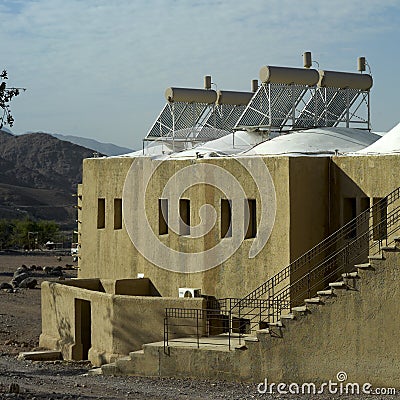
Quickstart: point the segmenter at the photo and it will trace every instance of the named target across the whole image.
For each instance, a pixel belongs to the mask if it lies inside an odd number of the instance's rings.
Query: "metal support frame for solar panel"
[[[205,123],[205,127],[214,128],[226,131],[232,132],[238,120],[243,113],[247,105],[220,104],[214,106],[213,112]]]
[[[171,143],[180,142],[189,142],[193,143],[204,142],[220,138],[232,131],[238,119],[242,114],[246,106],[242,105],[222,104],[184,103],[182,102],[168,102],[164,107],[143,141],[162,141]]]
[[[329,87],[318,87],[315,91],[314,95],[306,101],[301,100],[304,106],[296,120],[294,127],[296,129],[318,127],[335,127],[341,125],[349,127],[354,125],[359,128],[370,129],[370,112],[369,91],[348,88],[344,89]]]
[[[299,112],[298,105],[305,96],[312,97],[315,87],[311,87],[304,85],[292,85],[273,83],[263,83],[252,98],[239,119],[235,126],[235,130],[242,129],[265,129],[273,131],[280,131],[292,128]]]
[[[175,132],[184,129],[196,126],[196,125],[204,113],[209,114],[211,111],[213,106],[209,104],[201,103],[172,102],[168,102],[164,107],[157,119],[145,137],[144,141],[162,140],[164,139],[168,140],[174,137]]]

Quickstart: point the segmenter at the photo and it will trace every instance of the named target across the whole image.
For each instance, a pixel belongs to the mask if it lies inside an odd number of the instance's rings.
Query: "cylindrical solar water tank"
[[[217,103],[220,104],[242,105],[247,105],[251,98],[253,97],[254,93],[252,92],[246,92],[226,91],[221,90],[217,92],[218,94]]]
[[[199,89],[187,88],[177,88],[171,87],[166,89],[165,94],[167,101],[171,102],[204,103],[209,104],[214,103],[217,99],[217,95],[216,91],[212,90]]]
[[[204,88],[207,89],[211,89],[212,80],[210,75],[206,75],[205,77],[204,75]]]
[[[317,86],[324,87],[349,88],[353,89],[364,90],[369,90],[373,84],[373,80],[371,75],[367,74],[362,74],[342,72],[321,70],[319,72],[320,78]]]
[[[261,82],[266,83],[293,84],[312,86],[316,85],[319,79],[318,71],[314,69],[293,68],[287,67],[267,66],[263,66],[260,70],[260,78]]]
[[[309,68],[312,66],[312,59],[311,52],[308,51],[303,53],[303,63],[304,67],[308,69]]]

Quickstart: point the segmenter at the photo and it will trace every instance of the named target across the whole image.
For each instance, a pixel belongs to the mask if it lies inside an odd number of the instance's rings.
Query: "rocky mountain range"
[[[73,207],[76,203],[76,199],[72,196],[76,193],[77,184],[81,182],[82,166],[82,159],[93,156],[93,150],[57,138],[49,134],[43,133],[33,133],[21,135],[13,135],[4,131],[0,131],[0,217],[9,219],[27,217],[35,219],[54,220],[68,229],[75,226],[76,212]]]
[[[68,141],[75,144],[94,150],[102,154],[109,156],[114,156],[129,153],[134,151],[132,149],[115,145],[111,143],[105,143],[92,139],[86,138],[70,135],[56,134],[52,133],[51,135],[61,140]]]

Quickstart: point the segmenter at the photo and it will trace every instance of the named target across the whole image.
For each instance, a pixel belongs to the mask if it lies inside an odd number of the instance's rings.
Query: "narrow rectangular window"
[[[188,199],[180,199],[179,202],[180,227],[180,235],[190,235],[190,200]]]
[[[103,198],[98,198],[97,217],[97,227],[98,229],[102,229],[105,228],[105,199]]]
[[[232,205],[232,201],[230,200],[225,199],[221,199],[221,238],[225,238],[232,237]]]
[[[159,223],[159,235],[163,235],[168,234],[168,199],[158,199],[158,203]]]
[[[254,238],[256,237],[257,231],[257,219],[256,204],[256,200],[254,199],[248,199],[246,200],[245,201],[245,211],[244,209],[245,215],[245,229],[247,226],[246,236],[245,234],[245,239]]]
[[[115,198],[114,201],[114,228],[115,230],[120,229],[122,229],[122,199],[120,198]]]
[[[373,240],[382,240],[386,238],[387,234],[387,198],[373,198]]]
[[[355,218],[357,216],[356,199],[357,198],[344,198],[343,201],[343,224],[345,225]],[[346,229],[346,233],[345,237],[348,239],[353,239],[356,237],[357,233],[357,229],[355,223],[353,223]]]

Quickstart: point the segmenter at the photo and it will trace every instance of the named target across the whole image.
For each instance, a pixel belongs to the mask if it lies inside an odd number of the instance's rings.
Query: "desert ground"
[[[29,351],[37,348],[41,327],[40,294],[40,283],[44,280],[55,280],[59,278],[50,275],[47,268],[43,271],[44,267],[61,267],[66,280],[77,276],[76,264],[70,256],[62,256],[61,260],[53,255],[20,255],[0,254],[0,283],[10,282],[16,269],[24,265],[31,269],[31,274],[39,283],[35,289],[0,290],[0,399],[18,398],[19,399],[137,399],[160,400],[263,399],[307,399],[311,397],[315,399],[393,399],[399,396],[339,396],[317,395],[311,396],[258,394],[256,384],[202,381],[183,379],[128,377],[118,377],[87,374],[92,367],[87,361],[74,362],[67,361],[37,362],[18,360],[17,355],[23,351]],[[10,387],[18,387],[19,393],[10,393]]]

